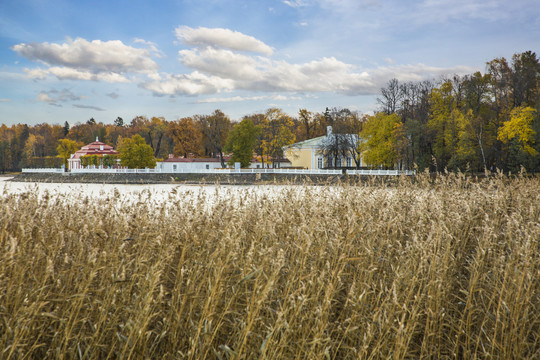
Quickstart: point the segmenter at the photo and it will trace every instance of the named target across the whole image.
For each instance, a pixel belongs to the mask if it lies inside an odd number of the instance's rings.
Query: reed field
[[[127,203],[117,194],[89,198],[82,193],[40,194],[33,190],[0,194],[0,359],[468,359],[540,359],[540,179],[497,175],[483,181],[455,173],[433,179],[423,173],[414,180],[403,177],[393,185],[376,182],[353,185],[309,186],[281,186],[271,196],[249,187],[233,193],[227,186],[217,187],[211,200],[208,193],[187,197],[174,190],[166,197],[158,200],[147,194]]]

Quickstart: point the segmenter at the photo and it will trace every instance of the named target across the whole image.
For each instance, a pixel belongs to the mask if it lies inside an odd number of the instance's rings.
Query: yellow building
[[[291,162],[291,166],[295,168],[314,169],[321,169],[324,167],[323,156],[319,153],[322,143],[327,136],[323,136],[311,139],[310,139],[284,147],[284,156]]]
[[[331,158],[325,158],[322,152],[323,146],[330,136],[336,136],[332,134],[332,128],[329,126],[327,130],[327,135],[310,139],[287,146],[286,145],[283,149],[285,157],[291,162],[291,167],[313,170],[330,168],[334,168],[332,163],[333,159]],[[335,168],[353,168],[357,165],[351,155],[345,158],[341,157],[338,158]],[[349,136],[353,136],[356,142],[358,140],[358,135],[346,135]],[[361,157],[359,160],[359,167],[363,166]]]

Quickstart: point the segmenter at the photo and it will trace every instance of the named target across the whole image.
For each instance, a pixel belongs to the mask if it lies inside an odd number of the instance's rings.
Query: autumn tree
[[[64,164],[65,168],[67,168],[68,162],[68,160],[71,156],[73,154],[81,147],[81,144],[69,139],[61,139],[58,141],[58,145],[56,149],[56,150],[58,154],[57,156],[62,159]]]
[[[394,137],[396,131],[401,125],[401,120],[397,114],[386,115],[383,111],[373,116],[368,118],[364,124],[360,136],[362,140],[359,145],[365,163],[371,167],[377,167],[381,166],[387,168],[393,168],[398,159],[398,154],[396,150],[396,141]]]
[[[457,130],[456,139],[457,140],[456,147],[448,164],[448,169],[453,170],[461,170],[478,171],[487,168],[485,160],[482,138],[482,132],[478,132],[478,128],[483,125],[477,123],[482,119],[473,116],[473,111],[470,109],[465,112],[458,112],[452,115],[455,116]]]
[[[271,108],[266,111],[264,121],[259,125],[261,129],[261,143],[262,151],[267,163],[272,162],[272,167],[280,167],[280,163],[283,158],[283,147],[295,143],[295,137],[292,131],[294,124],[290,116],[285,113],[280,109],[276,108]]]
[[[301,141],[309,139],[316,137],[315,132],[316,134],[316,117],[314,113],[309,111],[306,109],[300,109],[298,115],[297,140],[297,141]]]
[[[45,155],[44,153],[45,141],[43,135],[38,135],[30,134],[26,141],[24,146],[22,164],[23,162],[23,167],[42,167],[40,159],[43,159]]]
[[[482,169],[486,170],[488,167],[488,159],[492,156],[496,138],[495,134],[490,127],[490,121],[492,114],[489,104],[490,98],[490,86],[491,78],[489,74],[482,75],[479,71],[471,75],[466,75],[463,79],[463,89],[464,93],[463,106],[463,110],[467,115],[467,124],[466,124],[468,135],[475,140],[477,146],[480,152]]]
[[[24,146],[30,134],[30,130],[27,124],[19,124],[14,126],[14,135],[10,142],[10,147],[14,169],[18,170],[18,169],[22,168]]]
[[[409,135],[409,130],[407,126],[401,121],[397,122],[393,127],[392,134],[394,145],[394,149],[396,153],[396,160],[399,169],[411,169],[415,165],[413,161],[412,141]],[[358,147],[361,149],[361,146]]]
[[[118,142],[119,137],[129,137],[128,134],[129,132],[127,128],[123,126],[117,126],[113,124],[108,124],[106,125],[105,126],[105,136],[104,138],[100,138],[100,142],[101,141],[110,145],[114,147]]]
[[[161,155],[168,155],[166,153],[162,154],[162,145],[164,142],[163,140],[166,134],[168,126],[168,122],[166,121],[164,117],[152,117],[150,124],[149,129],[150,144],[154,150],[154,156],[157,157]]]
[[[507,156],[509,161],[509,168],[515,171],[521,165],[525,165],[524,162],[530,162],[530,158],[538,155],[538,151],[534,148],[536,132],[533,128],[533,123],[538,117],[536,110],[530,107],[521,106],[513,109],[510,115],[510,119],[503,124],[498,133],[498,139],[508,146]]]
[[[144,138],[147,143],[150,139],[149,135],[150,129],[150,120],[145,116],[144,116],[139,115],[134,117],[131,121],[129,125],[130,136],[137,134]]]
[[[454,88],[452,82],[446,81],[438,88],[433,89],[430,99],[431,105],[431,112],[428,124],[428,128],[433,145],[433,153],[436,159],[438,171],[446,168],[457,149],[459,127],[461,122],[463,122],[463,116],[458,107],[457,101],[453,94]]]
[[[143,138],[138,133],[131,138],[126,138],[122,139],[117,149],[120,155],[121,165],[131,169],[144,168],[154,168],[156,165],[156,161],[153,154],[154,152],[151,146],[149,146]]]
[[[9,147],[9,142],[5,140],[0,138],[0,171],[1,173],[5,173],[12,165],[11,153]]]
[[[223,149],[227,140],[231,125],[230,118],[220,110],[216,110],[210,115],[205,115],[196,117],[199,128],[202,134],[202,143],[206,155],[212,157],[217,157],[219,156],[222,166],[225,167],[225,162],[223,156]]]
[[[225,151],[232,153],[229,163],[231,165],[236,162],[240,162],[242,168],[248,167],[251,163],[253,156],[254,148],[258,134],[260,129],[254,125],[252,121],[248,118],[244,118],[239,124],[235,125],[229,134],[225,147]]]
[[[25,124],[19,124],[9,127],[4,124],[0,125],[0,172],[11,171],[20,171],[21,167],[25,166],[25,159],[23,155],[23,150],[30,133],[30,128]]]
[[[192,117],[187,117],[169,123],[167,132],[169,133],[174,142],[174,154],[182,156],[186,158],[191,154],[198,157],[202,151],[201,134]]]
[[[105,126],[102,122],[98,123],[87,123],[82,124],[78,123],[72,126],[71,127],[67,137],[72,140],[86,144],[90,143],[94,141],[98,138],[101,140],[104,140],[107,134]],[[57,143],[55,142],[53,145]]]
[[[490,120],[490,128],[494,136],[497,137],[498,131],[503,122],[507,121],[510,112],[513,105],[511,86],[512,80],[512,71],[506,59],[504,58],[497,58],[487,63],[487,71],[490,76],[490,95],[492,98],[490,104],[493,114]],[[502,166],[502,144],[499,140],[495,145],[495,156],[494,163],[498,166]]]
[[[164,137],[166,134],[168,126],[168,122],[162,117],[153,117],[149,120],[146,116],[137,116],[131,120],[129,127],[129,134],[133,135],[138,134],[145,139],[146,143],[152,147],[155,157],[167,155],[168,149],[162,149],[162,144],[165,142]]]
[[[0,172],[4,173],[8,170],[13,168],[13,161],[11,147],[11,143],[14,136],[14,131],[6,126],[4,123],[0,127]]]

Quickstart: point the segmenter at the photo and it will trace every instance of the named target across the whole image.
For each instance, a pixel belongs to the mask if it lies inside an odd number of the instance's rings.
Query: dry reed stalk
[[[249,188],[241,190],[217,186],[211,200],[206,191],[173,192],[161,203],[148,190],[141,191],[134,204],[116,197],[93,199],[80,195],[37,195],[32,191],[17,195],[5,193],[0,197],[0,358],[57,358],[268,359],[299,358],[341,359],[478,358],[540,358],[540,205],[540,181],[536,179],[494,177],[477,181],[457,173],[435,179],[422,174],[413,182],[403,177],[393,186],[376,183],[319,187],[279,186],[276,194],[262,194]]]

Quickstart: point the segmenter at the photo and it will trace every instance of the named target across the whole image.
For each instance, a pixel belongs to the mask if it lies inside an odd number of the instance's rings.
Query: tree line
[[[77,150],[84,145],[99,140],[120,150],[128,138],[140,143],[140,139],[133,140],[137,134],[152,150],[153,156],[158,159],[165,159],[171,154],[180,157],[205,157],[220,158],[224,167],[226,160],[223,154],[232,152],[238,156],[238,146],[232,147],[233,140],[229,140],[229,134],[243,133],[233,129],[240,125],[231,121],[229,117],[219,109],[208,115],[196,115],[169,121],[162,117],[135,116],[130,122],[125,122],[120,116],[108,124],[91,119],[71,126],[67,121],[63,125],[42,123],[37,125],[18,124],[10,126],[4,124],[0,125],[0,172],[18,171],[26,167],[60,167]],[[310,112],[304,109],[300,110],[298,117],[292,117],[280,109],[271,108],[263,113],[250,114],[243,117],[242,121],[251,123],[256,130],[252,146],[250,161],[254,153],[261,158],[266,166],[270,167],[283,158],[282,146],[325,134],[328,120],[323,114]],[[94,159],[85,159],[91,164]]]
[[[540,168],[540,63],[535,52],[529,51],[513,55],[512,59],[497,58],[487,63],[485,73],[478,72],[469,75],[415,82],[403,82],[393,79],[382,89],[378,98],[379,110],[373,115],[364,115],[346,108],[328,108],[323,112],[312,112],[301,108],[294,117],[277,108],[271,108],[264,112],[246,115],[236,124],[219,109],[208,115],[196,115],[169,121],[162,117],[135,116],[128,124],[120,116],[109,125],[92,118],[83,123],[58,125],[40,124],[32,126],[19,124],[9,127],[4,124],[0,126],[0,172],[17,171],[24,167],[59,167],[74,151],[96,139],[120,149],[126,138],[138,144],[142,141],[149,145],[155,158],[164,159],[170,154],[181,157],[208,157],[219,158],[225,167],[224,154],[231,154],[231,162],[241,162],[242,166],[248,166],[254,154],[268,167],[278,166],[283,157],[283,146],[327,134],[327,126],[332,126],[334,135],[331,142],[324,143],[321,153],[336,167],[340,158],[350,157],[353,161],[352,167],[360,167],[360,157],[364,166],[376,168],[401,168],[437,171],[453,170],[472,171],[497,170],[518,172],[522,167],[533,173]]]
[[[487,63],[485,73],[478,72],[464,76],[455,76],[437,81],[408,82],[402,83],[395,79],[391,80],[381,91],[379,98],[380,112],[368,120],[364,125],[362,136],[365,140],[361,145],[366,163],[375,166],[393,167],[396,163],[405,168],[417,166],[421,169],[429,168],[433,171],[456,170],[469,171],[499,170],[517,172],[524,168],[531,173],[540,170],[540,62],[535,52],[529,51],[513,55],[512,59],[497,58]]]

